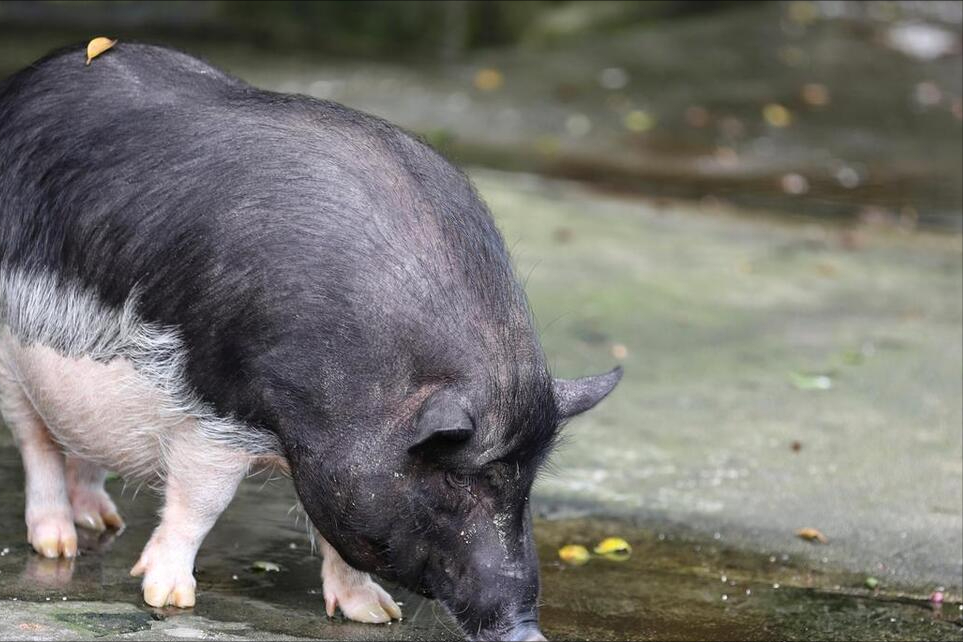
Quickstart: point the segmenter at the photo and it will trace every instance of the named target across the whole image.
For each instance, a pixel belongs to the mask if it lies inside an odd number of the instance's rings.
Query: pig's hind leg
[[[112,500],[104,488],[107,471],[99,466],[69,454],[66,458],[66,473],[67,489],[75,524],[87,528],[100,532],[107,528],[122,529],[124,524]]]
[[[382,623],[402,617],[401,610],[391,596],[365,573],[357,570],[348,565],[337,552],[319,533],[315,532],[323,556],[322,571],[323,592],[326,610],[329,617],[333,617],[336,607],[340,608],[345,617],[355,621],[369,623]]]
[[[245,455],[204,438],[192,426],[181,432],[167,444],[164,501],[160,522],[131,572],[135,576],[143,575],[143,596],[146,603],[155,607],[171,606],[187,608],[195,605],[195,584],[193,571],[197,550],[219,516],[231,501],[240,482],[247,472],[250,460]]]
[[[18,381],[0,363],[0,413],[13,434],[18,446],[24,467],[26,507],[25,514],[28,541],[36,551],[45,557],[54,558],[61,556],[71,558],[77,555],[77,538],[65,482],[64,455]]]

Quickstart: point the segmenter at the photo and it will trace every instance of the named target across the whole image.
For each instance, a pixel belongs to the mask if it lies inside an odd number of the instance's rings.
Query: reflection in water
[[[558,639],[959,639],[959,595],[949,592],[940,606],[931,608],[929,599],[912,600],[873,594],[862,587],[863,578],[795,565],[788,555],[774,557],[728,550],[716,540],[694,540],[680,534],[654,533],[617,520],[536,520],[536,531],[543,582],[541,621],[547,636]],[[319,559],[311,553],[307,536],[287,511],[295,499],[290,483],[248,480],[206,541],[197,560],[198,604],[193,610],[149,610],[142,604],[139,581],[128,573],[156,522],[157,498],[148,493],[122,495],[119,482],[108,484],[129,527],[123,534],[80,531],[81,556],[75,560],[49,560],[36,555],[25,541],[21,472],[13,447],[0,447],[0,523],[12,525],[2,536],[0,562],[0,603],[13,599],[50,604],[51,608],[91,608],[68,616],[75,627],[121,626],[103,615],[106,609],[134,607],[156,621],[179,627],[198,627],[202,620],[222,628],[241,621],[245,627],[290,636],[332,639],[457,639],[455,625],[438,605],[394,587],[386,586],[404,606],[406,619],[389,627],[374,627],[323,616]],[[631,544],[631,555],[622,562],[595,556],[582,566],[565,565],[558,558],[558,549],[567,544],[591,546],[615,534]],[[259,573],[251,569],[255,560],[268,560],[282,568],[278,573]],[[130,615],[123,615],[121,625],[147,626]]]
[[[51,589],[64,589],[69,583],[73,577],[76,560],[73,558],[69,559],[61,558],[49,559],[38,554],[28,553],[25,566],[21,576],[21,580],[39,587]]]

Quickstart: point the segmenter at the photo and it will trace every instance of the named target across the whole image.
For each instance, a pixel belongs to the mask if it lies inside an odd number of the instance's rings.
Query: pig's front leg
[[[402,618],[401,610],[389,594],[370,578],[369,574],[357,570],[348,565],[337,552],[320,534],[315,531],[323,557],[322,570],[323,591],[327,616],[333,617],[336,607],[340,608],[345,617],[355,621],[367,623],[383,623]]]
[[[166,477],[164,506],[159,524],[131,572],[135,576],[143,575],[143,596],[146,603],[155,607],[170,605],[187,609],[195,604],[195,582],[193,571],[196,554],[203,540],[234,495],[238,485],[248,470],[249,459],[240,453],[201,437],[194,429],[181,433],[171,441],[166,457]]]

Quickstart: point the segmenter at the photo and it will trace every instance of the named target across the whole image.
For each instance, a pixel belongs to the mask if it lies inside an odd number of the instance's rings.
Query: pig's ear
[[[619,366],[606,373],[569,380],[561,379],[554,379],[555,396],[559,411],[563,420],[571,418],[592,408],[608,395],[621,379],[624,370]]]
[[[407,451],[412,454],[436,446],[452,445],[469,440],[475,431],[473,422],[467,412],[452,395],[443,391],[433,395],[426,401],[416,422],[413,441]]]

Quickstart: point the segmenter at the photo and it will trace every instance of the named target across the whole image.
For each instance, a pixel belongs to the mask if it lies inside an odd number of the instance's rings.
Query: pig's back
[[[420,368],[444,374],[492,349],[517,350],[505,337],[532,349],[527,310],[502,242],[489,215],[465,178],[428,148],[387,123],[331,103],[257,90],[184,54],[156,47],[121,43],[85,67],[80,48],[52,56],[0,85],[0,244],[0,270],[46,274],[93,294],[106,309],[120,310],[136,296],[136,311],[143,322],[176,329],[184,344],[186,379],[218,412],[266,423],[271,400],[257,390],[271,390],[275,379],[303,380],[323,414],[330,404],[327,381],[391,379]]]

